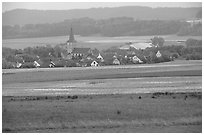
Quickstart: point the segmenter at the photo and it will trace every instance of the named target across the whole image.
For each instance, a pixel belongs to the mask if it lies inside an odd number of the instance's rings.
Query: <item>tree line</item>
[[[27,24],[22,26],[16,25],[13,26],[7,25],[2,26],[2,39],[15,38],[22,38],[37,37],[60,36],[68,35],[69,33],[70,27],[73,27],[75,34],[83,36],[89,36],[98,35],[111,37],[116,36],[135,36],[156,35],[160,35],[177,34],[181,36],[186,35],[202,35],[202,24],[197,24],[193,26],[184,21],[168,20],[169,21],[163,20],[135,20],[129,17],[117,17],[119,18],[114,18],[99,20],[95,20],[90,18],[70,19],[65,20],[62,22],[57,23],[35,24]]]

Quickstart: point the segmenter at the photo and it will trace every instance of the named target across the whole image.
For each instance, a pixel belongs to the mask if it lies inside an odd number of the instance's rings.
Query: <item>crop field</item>
[[[88,47],[93,49],[96,48],[100,50],[108,49],[109,48],[115,46],[119,46],[123,45],[127,42],[150,42],[150,39],[153,38],[154,35],[150,36],[134,36],[114,37],[89,37],[75,36],[75,37],[77,41],[77,47]],[[58,44],[64,43],[68,40],[68,36],[58,36],[56,37],[52,37],[34,38],[14,39],[8,39],[2,40],[2,45],[3,47],[7,47],[15,49],[22,49],[27,47],[42,46],[49,45],[54,46]],[[180,44],[175,41],[186,41],[188,38],[201,39],[203,38],[200,36],[186,36],[166,35],[161,35],[165,40],[165,45],[184,45],[184,43],[182,43]]]
[[[180,60],[176,61],[157,64],[147,64],[123,66],[87,67],[65,68],[51,68],[29,69],[9,69],[3,70],[2,77],[2,93],[3,97],[2,104],[3,132],[147,132],[202,132],[202,61],[198,60],[192,61],[187,61]]]

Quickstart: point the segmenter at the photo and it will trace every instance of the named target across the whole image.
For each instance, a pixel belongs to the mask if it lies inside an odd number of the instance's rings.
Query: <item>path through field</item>
[[[147,77],[145,78],[136,78],[114,79],[108,79],[86,80],[79,80],[81,81],[76,80],[72,81],[48,82],[38,82],[28,83],[14,84],[3,86],[4,91],[3,92],[3,96],[24,96],[59,95],[79,95],[102,94],[118,94],[139,93],[143,93],[166,92],[201,92],[202,90],[202,81],[201,77]]]

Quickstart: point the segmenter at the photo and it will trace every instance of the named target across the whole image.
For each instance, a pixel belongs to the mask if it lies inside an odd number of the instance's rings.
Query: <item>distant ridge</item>
[[[174,7],[172,8],[155,8],[136,6],[123,6],[125,7],[104,8],[79,9],[67,10],[37,10],[17,9],[13,10],[4,12],[2,15],[2,24],[5,25],[20,25],[31,24],[50,23],[62,22],[66,19],[69,19],[87,17],[95,19],[104,19],[116,17],[131,17],[135,19],[142,20],[156,20],[154,19],[163,20],[183,20],[195,18],[197,13],[202,9],[201,7],[181,8]]]

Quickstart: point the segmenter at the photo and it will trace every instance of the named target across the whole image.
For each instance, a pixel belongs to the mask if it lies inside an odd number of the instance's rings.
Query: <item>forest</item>
[[[120,36],[136,36],[159,35],[163,35],[176,34],[180,36],[184,36],[188,35],[195,36],[202,36],[202,23],[197,23],[199,24],[192,25],[184,21],[174,20],[137,20],[130,17],[121,17],[106,19],[96,20],[85,17],[87,18],[72,19],[68,19],[58,23],[33,24],[26,24],[21,26],[19,25],[2,25],[2,39],[23,38],[42,37],[59,36],[63,36],[69,34],[70,27],[73,27],[75,35],[88,36],[105,36],[109,37]]]

